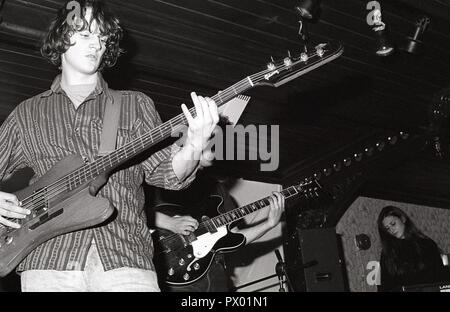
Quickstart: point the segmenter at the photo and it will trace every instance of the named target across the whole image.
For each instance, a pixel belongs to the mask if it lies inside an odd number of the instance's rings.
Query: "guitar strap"
[[[103,122],[103,126],[101,135],[99,151],[98,152],[98,156],[103,156],[108,154],[112,152],[116,149],[116,145],[117,131],[122,101],[121,94],[120,92],[115,90],[109,89],[113,99],[113,101],[107,100],[106,102],[104,115]]]

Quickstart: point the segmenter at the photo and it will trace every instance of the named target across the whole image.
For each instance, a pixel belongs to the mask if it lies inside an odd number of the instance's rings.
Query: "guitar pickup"
[[[39,221],[30,226],[29,229],[33,230],[40,226],[41,225],[62,214],[64,210],[62,209],[60,209],[51,214],[47,213],[46,213],[39,217]]]

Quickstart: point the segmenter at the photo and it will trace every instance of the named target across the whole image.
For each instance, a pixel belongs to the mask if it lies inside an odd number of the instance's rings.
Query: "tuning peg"
[[[290,57],[285,57],[283,61],[285,66],[290,66],[292,65],[292,61]]]
[[[319,44],[315,47],[317,55],[320,57],[322,57],[324,54],[324,47],[327,45],[323,43],[321,44]]]
[[[268,70],[269,70],[271,71],[276,69],[276,67],[274,63],[275,62],[271,62],[267,64],[267,66]]]
[[[323,47],[319,46],[316,47],[316,52],[319,57],[321,57],[325,54],[324,53]]]
[[[287,50],[288,57],[291,58],[292,58],[291,55],[291,54],[290,50]]]
[[[301,53],[300,57],[301,61],[306,62],[308,60],[308,56],[307,53]]]
[[[274,57],[273,59],[273,56],[270,57],[271,61],[271,62],[267,64],[268,71],[269,70],[271,71],[276,69]]]

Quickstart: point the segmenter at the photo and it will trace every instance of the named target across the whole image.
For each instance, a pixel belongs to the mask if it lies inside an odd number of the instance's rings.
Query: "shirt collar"
[[[101,73],[98,72],[98,77],[96,86],[91,96],[95,96],[100,95],[103,91],[109,98],[109,90],[107,82],[104,79]],[[55,77],[55,78],[50,88],[50,90],[48,90],[41,94],[41,97],[47,97],[53,94],[54,93],[59,93],[63,92],[62,88],[61,87],[61,74],[60,74]]]

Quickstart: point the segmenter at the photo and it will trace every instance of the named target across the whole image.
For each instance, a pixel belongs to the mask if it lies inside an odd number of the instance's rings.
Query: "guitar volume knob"
[[[200,264],[199,263],[195,263],[193,267],[194,267],[194,270],[199,270],[200,268]]]
[[[187,258],[190,259],[194,256],[193,255],[189,253],[188,255],[187,253]]]
[[[190,277],[188,273],[185,273],[183,276],[183,278],[186,282]]]
[[[185,261],[182,257],[179,261],[179,265],[182,266],[185,264]]]
[[[168,271],[168,275],[171,276],[173,276],[175,272],[173,268],[170,268]]]

